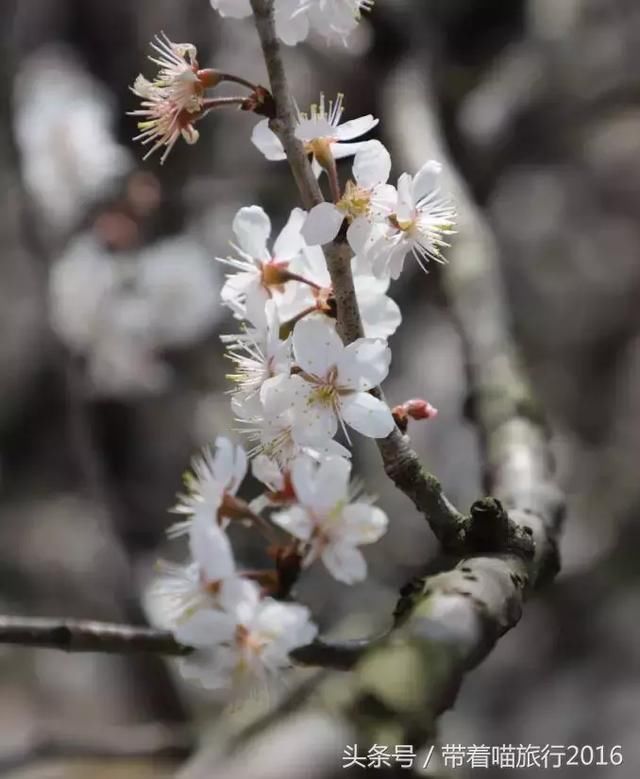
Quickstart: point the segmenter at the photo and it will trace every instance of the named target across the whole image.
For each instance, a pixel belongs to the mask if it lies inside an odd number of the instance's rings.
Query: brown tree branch
[[[11,644],[39,648],[48,648],[71,652],[93,652],[123,654],[150,653],[167,656],[183,656],[192,652],[193,648],[176,641],[171,632],[153,628],[88,620],[9,616],[0,616],[0,644]],[[317,640],[306,646],[300,647],[291,653],[291,659],[299,665],[324,667],[339,670],[347,670],[355,664],[367,649],[384,637],[380,636],[372,639],[356,639],[337,642]]]

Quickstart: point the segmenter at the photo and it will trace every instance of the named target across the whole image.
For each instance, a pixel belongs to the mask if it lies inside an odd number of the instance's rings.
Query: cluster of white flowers
[[[351,430],[371,438],[384,438],[413,419],[431,419],[437,411],[417,398],[390,410],[376,389],[388,375],[392,355],[387,342],[401,322],[400,310],[387,294],[391,280],[399,276],[407,254],[412,254],[423,269],[428,260],[443,261],[440,252],[453,230],[454,211],[439,182],[440,165],[430,160],[413,176],[403,173],[395,186],[388,183],[392,165],[389,153],[378,140],[360,140],[379,123],[371,114],[342,123],[343,101],[340,96],[327,105],[323,97],[308,113],[298,112],[295,133],[313,162],[316,173],[326,172],[333,200],[306,211],[295,208],[273,241],[271,219],[259,204],[241,208],[233,218],[230,255],[216,258],[229,271],[220,298],[239,323],[238,332],[222,336],[231,367],[231,407],[250,444],[253,476],[266,487],[249,505],[238,494],[248,467],[245,451],[222,438],[194,464],[176,511],[184,517],[168,531],[172,537],[188,537],[191,560],[185,567],[168,566],[158,589],[168,603],[163,619],[179,639],[197,650],[181,661],[184,674],[218,690],[267,683],[289,664],[289,651],[310,641],[317,633],[307,608],[290,601],[291,588],[299,572],[319,560],[332,577],[349,585],[364,580],[368,569],[360,547],[378,541],[389,525],[385,513],[351,484]],[[337,303],[322,247],[343,232],[354,253],[350,262],[365,335],[345,346],[336,328]],[[266,535],[275,569],[243,571],[234,559],[229,538],[235,519]],[[366,3],[329,0],[284,3],[277,0],[278,19],[292,11],[297,25],[321,10],[334,26],[346,6],[354,13]],[[259,122],[251,140],[271,160],[284,159],[284,149],[266,122]],[[249,0],[211,0],[221,12],[238,17],[250,12]],[[341,186],[335,159],[353,156],[352,177]],[[183,77],[164,70],[162,90],[179,89]]]
[[[312,29],[331,42],[345,42],[360,22],[362,12],[373,8],[374,0],[275,0],[274,6],[275,24],[277,35],[287,45],[294,46],[306,39]],[[252,13],[250,0],[210,0],[212,7],[223,16],[234,18],[245,18]]]

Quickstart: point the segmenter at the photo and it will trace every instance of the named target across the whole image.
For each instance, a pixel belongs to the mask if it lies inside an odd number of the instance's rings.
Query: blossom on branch
[[[212,517],[202,512],[195,515],[189,527],[189,546],[192,562],[184,566],[161,562],[160,567],[164,575],[157,581],[154,589],[166,616],[166,621],[171,629],[175,629],[200,609],[209,608],[224,608],[225,594],[229,588],[237,585],[238,576],[230,542],[226,534]]]
[[[293,46],[306,39],[311,27],[330,42],[340,42],[346,45],[348,36],[354,31],[361,19],[361,12],[371,10],[375,0],[274,0],[273,4],[276,35],[286,45]],[[238,19],[250,16],[252,12],[250,0],[210,0],[212,7],[219,12],[221,16]]]
[[[308,244],[313,245],[329,243],[336,237],[344,220],[348,220],[347,238],[354,252],[358,253],[364,249],[374,223],[383,221],[391,212],[397,197],[396,189],[387,183],[391,168],[391,159],[388,151],[380,142],[375,140],[364,143],[355,155],[353,166],[353,176],[355,181],[347,181],[342,197],[335,204],[326,202],[317,205],[310,211],[302,228],[302,234]]]
[[[304,567],[319,558],[337,580],[350,584],[363,580],[367,572],[366,562],[358,547],[378,541],[386,531],[388,523],[387,515],[379,508],[372,505],[370,500],[351,501],[349,483],[351,463],[342,458],[330,458],[318,465],[308,460],[299,460],[294,463],[291,476],[294,491],[299,503],[273,515],[273,521],[303,543],[305,547]]]
[[[305,244],[300,232],[306,213],[300,209],[293,209],[287,223],[274,242],[272,252],[268,248],[268,243],[271,233],[271,222],[268,216],[260,206],[241,207],[234,218],[232,228],[236,242],[231,244],[238,256],[224,258],[216,257],[218,261],[235,269],[237,273],[229,275],[221,293],[223,302],[236,306],[238,310],[243,311],[243,306],[255,312],[266,303],[276,289],[280,289],[290,278],[288,271],[289,263],[296,258]]]
[[[288,375],[281,375],[267,381],[262,388],[262,398],[283,410],[293,408],[299,410],[301,422],[311,434],[323,437],[334,437],[340,424],[347,436],[345,424],[366,436],[382,438],[390,434],[395,425],[388,406],[368,392],[387,377],[391,355],[385,341],[361,337],[346,347],[332,326],[321,319],[303,319],[294,327],[293,338],[294,362],[299,372]]]
[[[277,602],[271,598],[261,598],[258,586],[244,579],[238,586],[227,589],[224,610],[207,609],[196,612],[191,619],[181,624],[175,631],[178,640],[195,647],[196,651],[180,661],[181,672],[186,678],[195,679],[208,689],[231,692],[239,696],[245,695],[257,687],[269,689],[277,681],[283,669],[292,666],[288,656],[293,649],[311,642],[317,633],[317,627],[312,623],[308,608],[298,604]]]
[[[176,536],[188,531],[191,526],[191,518],[202,514],[209,520],[225,524],[225,502],[230,505],[247,473],[247,457],[242,447],[233,445],[227,438],[221,436],[216,439],[215,455],[208,447],[192,461],[192,469],[183,477],[188,491],[180,497],[173,511],[180,514],[187,515],[188,519],[174,524],[169,530],[169,536]]]
[[[379,276],[389,275],[393,279],[397,279],[401,273],[406,255],[410,252],[424,271],[429,260],[445,262],[441,249],[449,246],[448,238],[454,234],[455,208],[450,198],[441,191],[440,176],[442,167],[438,162],[428,161],[415,176],[405,173],[400,176],[397,187],[397,199],[386,221],[376,223],[364,248],[364,253],[372,265],[373,271]]]
[[[161,162],[165,161],[172,148],[181,136],[189,145],[195,143],[200,135],[193,125],[202,115],[204,108],[204,93],[206,88],[215,86],[220,80],[215,70],[200,70],[195,45],[187,43],[174,43],[163,33],[150,44],[157,56],[149,56],[150,60],[160,68],[155,80],[149,80],[140,73],[130,90],[142,101],[141,108],[129,114],[139,117],[138,126],[141,132],[133,139],[151,147],[143,159],[145,159],[164,146]]]
[[[342,94],[338,94],[335,101],[331,100],[326,104],[324,94],[320,94],[319,104],[312,104],[308,113],[298,111],[295,135],[304,145],[305,151],[313,157],[313,167],[316,175],[331,167],[335,160],[354,155],[367,141],[352,143],[353,140],[367,133],[377,125],[379,120],[370,114],[341,123],[342,115],[344,110]],[[275,133],[270,129],[268,120],[262,120],[254,128],[251,138],[252,142],[264,155],[268,160],[277,161],[286,159],[283,146]]]

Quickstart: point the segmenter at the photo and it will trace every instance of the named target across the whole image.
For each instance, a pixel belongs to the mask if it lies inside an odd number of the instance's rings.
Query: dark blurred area
[[[174,40],[196,43],[202,63],[258,81],[266,80],[251,22],[222,20],[204,0],[5,0],[2,48],[0,180],[4,194],[0,220],[0,611],[13,614],[78,617],[137,623],[154,619],[148,588],[158,557],[180,557],[180,548],[165,542],[168,512],[191,454],[220,434],[233,434],[219,334],[235,327],[217,299],[224,275],[212,257],[226,254],[232,217],[239,206],[260,203],[279,227],[297,201],[285,164],[267,163],[249,141],[255,117],[235,111],[215,112],[201,123],[198,145],[178,144],[163,167],[133,144],[135,99],[128,88],[139,71],[148,72],[147,42],[162,29]],[[344,50],[314,39],[285,53],[294,92],[302,106],[323,92],[344,91],[347,119],[371,112],[381,119],[379,136],[394,155],[404,143],[389,130],[385,84],[403,60],[418,62],[434,85],[449,148],[498,238],[515,331],[530,375],[548,415],[561,481],[570,498],[561,576],[549,591],[529,603],[523,621],[467,680],[456,708],[442,718],[442,743],[622,745],[625,765],[580,767],[582,777],[636,777],[640,768],[640,567],[638,563],[640,485],[640,5],[634,0],[379,0]],[[0,647],[0,777],[169,777],[189,752],[191,727],[215,733],[220,706],[180,679],[174,665],[161,659],[82,655]],[[394,359],[386,391],[392,403],[423,395],[441,411],[436,419],[412,430],[414,445],[457,503],[466,506],[481,493],[481,466],[474,428],[464,417],[465,371],[459,338],[443,301],[438,267],[426,276],[410,263],[390,293],[401,306],[405,321],[392,340]],[[425,570],[438,551],[424,519],[383,478],[375,447],[360,446],[356,466],[393,521],[387,537],[368,553],[372,574],[367,583],[347,589],[314,570],[298,588],[325,631],[337,636],[362,636],[385,626],[401,584]],[[153,757],[111,760],[90,754],[99,734]],[[495,776],[534,775],[525,769],[503,769]],[[70,759],[75,744],[88,755]]]

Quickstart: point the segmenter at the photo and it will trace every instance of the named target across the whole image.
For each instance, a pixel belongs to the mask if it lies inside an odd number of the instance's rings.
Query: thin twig
[[[270,121],[270,127],[281,140],[304,207],[309,209],[324,200],[319,186],[305,153],[303,145],[295,136],[295,122],[294,105],[280,52],[280,48],[275,29],[273,0],[251,0],[251,5],[264,56],[276,109],[276,117]]]
[[[0,616],[0,644],[10,644],[40,648],[48,648],[71,652],[93,652],[123,654],[149,653],[167,656],[183,656],[193,652],[192,648],[177,641],[171,632],[154,628],[87,620],[10,616]],[[317,640],[292,652],[291,657],[297,664],[344,670],[351,668],[368,648],[384,637],[379,636],[372,639],[358,639],[335,642]]]

